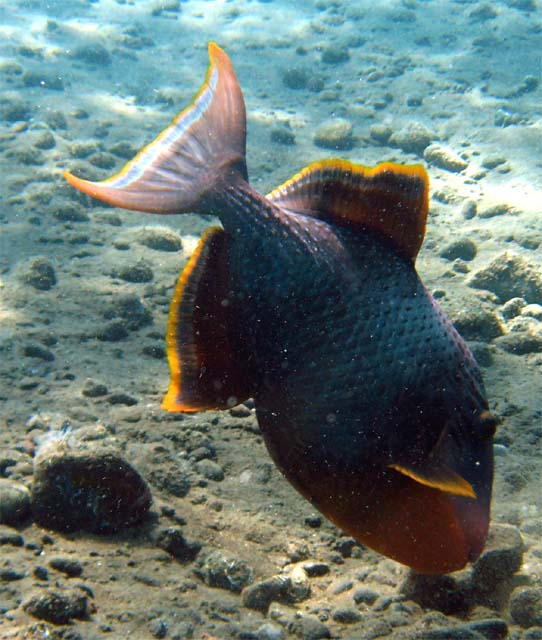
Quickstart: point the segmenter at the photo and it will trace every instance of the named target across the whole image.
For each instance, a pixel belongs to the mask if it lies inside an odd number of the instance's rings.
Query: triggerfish
[[[428,208],[428,178],[423,166],[386,163],[370,168],[333,158],[315,162],[264,197],[249,185],[245,158],[246,116],[243,96],[228,56],[214,42],[209,45],[210,64],[205,81],[191,104],[175,120],[116,175],[102,182],[85,181],[66,171],[67,182],[83,192],[117,207],[161,214],[192,212],[217,216],[222,224],[207,230],[179,278],[170,307],[166,342],[171,378],[162,408],[173,413],[228,409],[253,397],[258,421],[272,459],[292,485],[333,523],[363,544],[422,573],[437,574],[460,569],[481,554],[488,529],[493,470],[493,438],[496,422],[489,411],[480,371],[470,351],[417,274],[414,263],[423,240]]]

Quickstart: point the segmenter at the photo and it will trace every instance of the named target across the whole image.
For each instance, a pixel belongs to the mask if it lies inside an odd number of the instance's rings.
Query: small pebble
[[[303,615],[303,616],[293,621],[289,627],[289,631],[295,636],[304,640],[318,640],[331,638],[330,629],[315,616],[311,615]]]
[[[440,255],[447,260],[454,260],[458,258],[466,261],[470,261],[474,259],[477,253],[477,248],[475,243],[468,238],[459,238],[449,243],[441,250]]]
[[[104,396],[108,394],[108,389],[106,385],[89,378],[88,377],[85,381],[82,391],[82,395],[89,398],[95,398]]]
[[[423,155],[424,151],[431,143],[435,136],[432,132],[423,125],[419,123],[413,123],[406,127],[392,134],[389,139],[389,143],[393,146],[400,148],[405,152],[412,153],[419,155]]]
[[[197,462],[195,466],[197,471],[207,479],[212,480],[218,482],[224,480],[224,472],[222,468],[215,462],[208,459],[204,459]]]
[[[55,360],[55,356],[53,352],[49,349],[43,345],[36,342],[29,342],[23,346],[22,350],[22,354],[26,357],[36,358],[44,361],[51,362]]]
[[[225,555],[219,551],[213,551],[207,555],[195,573],[209,586],[221,588],[235,593],[239,593],[248,585],[252,583],[253,579],[253,570],[247,563],[240,559]]]

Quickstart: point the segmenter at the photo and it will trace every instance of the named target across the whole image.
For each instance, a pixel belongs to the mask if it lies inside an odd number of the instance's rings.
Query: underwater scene
[[[542,10],[539,0],[185,0],[0,0],[0,639],[336,640],[542,640],[542,50]]]

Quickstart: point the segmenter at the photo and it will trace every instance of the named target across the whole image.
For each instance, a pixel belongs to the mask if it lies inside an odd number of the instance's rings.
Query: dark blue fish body
[[[427,206],[427,179],[422,168],[385,164],[371,170],[339,161],[315,163],[264,198],[249,186],[244,163],[244,105],[228,59],[215,45],[210,46],[212,62],[207,81],[192,106],[118,175],[103,183],[88,183],[68,174],[69,181],[85,192],[120,206],[164,213],[194,210],[218,215],[224,227],[208,231],[179,280],[171,306],[167,341],[172,380],[163,407],[174,412],[230,407],[252,396],[269,452],[290,482],[332,521],[364,543],[423,572],[436,573],[458,569],[481,553],[487,531],[492,479],[492,437],[494,429],[478,367],[463,341],[418,277],[414,264],[423,236]]]

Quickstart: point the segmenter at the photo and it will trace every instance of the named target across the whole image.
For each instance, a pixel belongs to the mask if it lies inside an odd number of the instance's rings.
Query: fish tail
[[[210,62],[205,81],[190,105],[174,118],[171,124],[153,141],[141,150],[119,173],[101,182],[92,182],[77,177],[68,171],[64,173],[66,180],[77,189],[108,204],[128,209],[161,214],[205,211],[207,203],[219,186],[240,178],[247,180],[245,155],[246,141],[246,114],[243,96],[229,57],[219,46],[211,42],[208,47]]]

